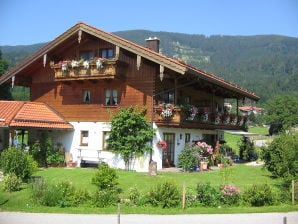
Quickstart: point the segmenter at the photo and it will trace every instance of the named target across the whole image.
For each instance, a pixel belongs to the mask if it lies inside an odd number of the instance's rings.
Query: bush
[[[105,207],[113,205],[116,205],[119,201],[119,193],[114,189],[102,189],[104,190],[97,191],[92,197],[92,204],[96,207]]]
[[[22,180],[13,173],[10,173],[4,177],[3,182],[4,186],[4,190],[11,192],[20,190],[22,182]]]
[[[36,165],[33,161],[32,157],[30,157],[24,152],[20,149],[12,147],[3,151],[1,155],[0,161],[0,165],[4,174],[14,173],[15,175],[23,180],[28,180],[31,176],[33,172]]]
[[[198,165],[198,160],[194,153],[194,151],[191,146],[192,145],[186,145],[184,149],[182,151],[178,156],[178,166],[184,169],[185,170],[190,170]]]
[[[210,183],[202,184],[200,182],[197,186],[197,199],[200,203],[202,205],[210,207],[215,207],[219,205],[221,196],[219,189],[211,186]]]
[[[243,193],[243,201],[247,203],[252,206],[266,206],[273,205],[275,202],[275,196],[271,188],[268,184],[263,184],[261,185],[254,185],[248,189]]]
[[[283,133],[279,136],[274,139],[270,145],[266,148],[262,148],[262,158],[265,163],[265,167],[276,177],[282,177],[289,185],[292,180],[298,178],[298,132],[293,133]]]
[[[258,159],[258,155],[255,149],[253,142],[250,141],[247,137],[243,136],[243,138],[241,144],[239,148],[239,152],[240,158],[241,159],[248,161],[253,161]]]
[[[78,193],[76,193],[75,187],[68,181],[64,181],[60,182],[57,184],[50,184],[45,182],[43,178],[37,178],[39,179],[35,179],[32,185],[32,191],[33,199],[37,202],[43,205],[53,207],[57,206],[61,207],[65,207],[76,206],[82,201],[82,198],[78,197]],[[83,195],[80,196],[83,197]]]
[[[232,205],[238,205],[238,204],[240,200],[240,190],[233,185],[225,185],[221,187],[221,201],[223,204],[231,206]]]
[[[159,184],[154,188],[150,190],[148,198],[150,204],[154,206],[159,206],[163,208],[169,208],[178,206],[180,203],[181,198],[181,194],[178,189],[177,185],[171,182],[167,181],[166,182]]]
[[[96,185],[97,186],[99,191],[109,189],[114,189],[118,186],[118,182],[117,181],[118,177],[116,173],[116,170],[103,163],[101,163],[98,165],[98,169],[95,175],[92,179],[92,184]]]
[[[129,189],[128,196],[131,204],[137,205],[138,203],[138,201],[140,197],[140,193],[137,189],[136,187],[132,187],[130,188]]]

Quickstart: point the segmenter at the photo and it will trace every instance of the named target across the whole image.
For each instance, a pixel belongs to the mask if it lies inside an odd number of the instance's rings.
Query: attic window
[[[111,47],[110,49],[102,49],[101,52],[101,57],[104,58],[110,59],[114,57],[114,51]]]
[[[90,61],[91,60],[94,58],[94,52],[92,51],[81,51],[80,54],[80,58],[82,58],[82,59]]]

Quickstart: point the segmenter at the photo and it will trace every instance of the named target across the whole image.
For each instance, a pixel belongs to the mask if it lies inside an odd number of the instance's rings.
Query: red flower
[[[157,146],[162,148],[164,150],[168,149],[167,148],[167,142],[163,141],[159,141],[157,144]]]

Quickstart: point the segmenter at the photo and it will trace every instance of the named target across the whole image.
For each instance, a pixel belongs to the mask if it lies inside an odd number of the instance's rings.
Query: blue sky
[[[179,0],[110,0],[89,0],[85,1],[81,0],[0,0],[0,45],[22,45],[38,43],[50,41],[80,21],[84,22],[91,25],[109,32],[138,29],[144,29],[154,31],[164,31],[193,34],[216,35],[246,35],[275,34],[298,37],[298,0]]]

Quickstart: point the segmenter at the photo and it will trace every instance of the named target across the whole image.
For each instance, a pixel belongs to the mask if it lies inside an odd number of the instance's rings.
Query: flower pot
[[[201,171],[204,171],[208,169],[208,162],[203,161],[201,162],[200,163],[200,167]]]

